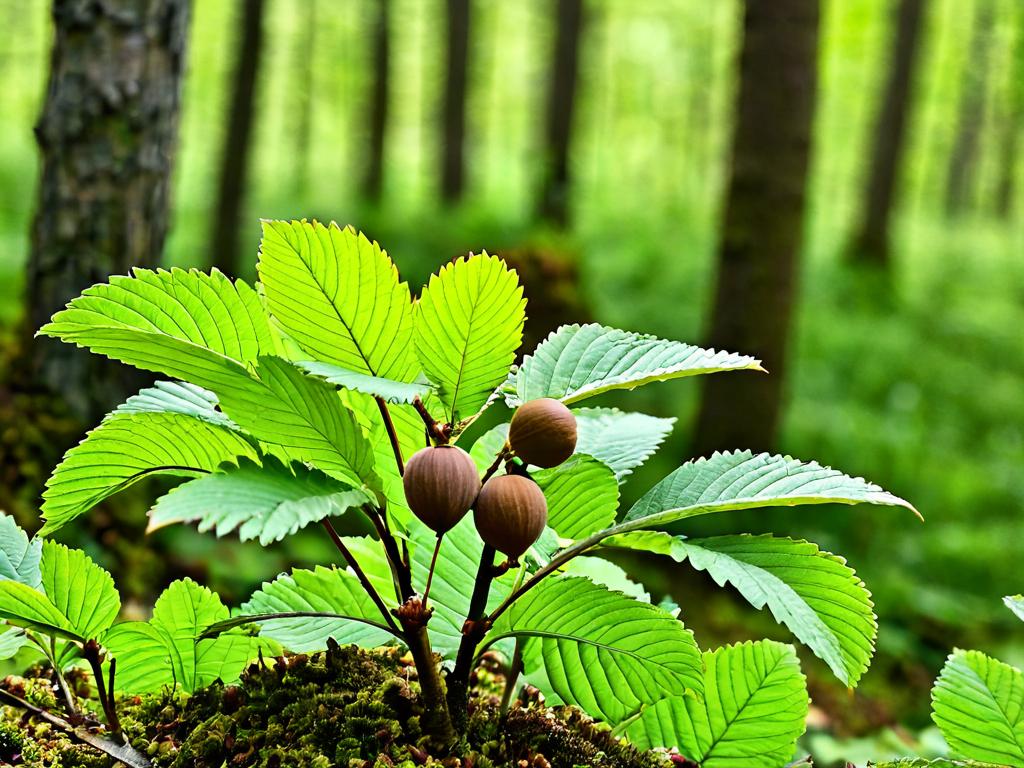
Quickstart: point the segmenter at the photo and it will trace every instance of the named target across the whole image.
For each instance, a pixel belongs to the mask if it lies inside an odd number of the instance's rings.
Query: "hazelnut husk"
[[[516,456],[526,463],[545,468],[557,466],[570,457],[575,450],[577,439],[577,423],[574,415],[562,402],[551,398],[540,398],[523,404],[517,409],[510,424],[508,440]]]
[[[447,532],[461,520],[472,506],[481,487],[478,471],[473,459],[463,450],[455,446],[437,446],[422,449],[412,456],[405,465],[403,481],[407,503],[417,518],[440,535]]]
[[[531,478],[519,475],[494,476],[485,483],[474,505],[474,523],[483,541],[506,555],[514,563],[540,536],[547,524],[547,504],[542,490]]]

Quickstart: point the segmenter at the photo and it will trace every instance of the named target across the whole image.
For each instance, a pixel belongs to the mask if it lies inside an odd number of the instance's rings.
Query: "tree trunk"
[[[558,0],[556,12],[556,32],[552,59],[547,108],[546,142],[537,215],[561,227],[568,225],[571,180],[570,157],[571,135],[578,75],[579,45],[584,14],[583,0]]]
[[[891,46],[889,71],[882,106],[877,118],[868,180],[865,189],[862,217],[849,254],[852,260],[885,267],[889,265],[891,252],[890,221],[897,182],[905,145],[907,119],[912,105],[911,95],[921,28],[923,0],[899,0]]]
[[[376,0],[376,13],[373,30],[372,73],[372,86],[369,115],[369,145],[368,158],[364,183],[364,196],[375,203],[380,201],[383,188],[385,137],[387,126],[389,94],[390,90],[390,44],[389,40],[390,20],[390,0]]]
[[[817,0],[749,0],[746,4],[730,180],[726,202],[723,240],[719,248],[717,292],[711,318],[710,345],[760,357],[772,375],[735,373],[704,377],[695,445],[699,455],[726,448],[770,449],[774,442],[779,415],[792,305],[795,297],[816,91],[819,8]]]
[[[954,216],[961,214],[971,204],[978,161],[986,97],[989,55],[993,22],[992,0],[979,0],[968,56],[965,66],[955,142],[949,160],[945,204],[947,215]]]
[[[255,93],[258,71],[262,56],[264,0],[245,0],[241,5],[242,25],[236,40],[236,64],[232,82],[229,121],[222,152],[218,199],[212,224],[210,263],[229,275],[238,275],[240,265],[239,235],[254,117]]]
[[[293,86],[295,97],[294,105],[295,115],[295,135],[294,194],[301,199],[308,191],[310,160],[310,150],[312,134],[315,84],[314,62],[316,57],[318,17],[316,0],[308,0],[303,7],[303,28],[300,33],[295,35],[292,52],[295,82]]]
[[[25,317],[19,358],[8,373],[27,377],[14,388],[31,388],[60,394],[78,420],[94,422],[140,381],[128,368],[50,339],[31,339],[35,330],[84,289],[115,274],[127,274],[133,266],[153,266],[159,263],[168,226],[170,179],[176,140],[189,10],[188,0],[113,0],[103,3],[56,0],[53,5],[54,39],[45,102],[35,131],[42,159],[37,208],[32,228],[25,294]]]
[[[470,31],[470,0],[447,0],[447,74],[445,86],[442,122],[443,139],[442,154],[442,199],[447,203],[457,202],[462,196],[464,185],[464,166],[465,120],[468,72],[467,68]]]

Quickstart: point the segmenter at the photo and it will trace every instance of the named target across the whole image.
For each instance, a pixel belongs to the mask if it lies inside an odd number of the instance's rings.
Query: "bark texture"
[[[369,114],[369,141],[367,165],[364,183],[364,194],[370,201],[379,202],[382,195],[384,176],[385,138],[387,128],[390,86],[390,0],[376,0],[372,34],[373,38],[372,57],[372,79]]]
[[[994,8],[991,0],[979,0],[975,17],[969,55],[965,67],[955,141],[949,160],[945,204],[947,215],[955,216],[964,212],[971,204],[974,193],[987,92]]]
[[[555,19],[556,29],[548,89],[544,162],[538,207],[538,216],[564,228],[569,222],[571,177],[570,153],[573,119],[575,109],[580,41],[584,16],[583,0],[557,0]]]
[[[36,133],[42,161],[37,209],[32,227],[25,296],[25,330],[20,357],[10,374],[26,376],[30,386],[61,394],[77,418],[94,422],[139,382],[129,369],[69,345],[30,337],[51,315],[93,283],[104,281],[112,274],[126,274],[134,266],[153,266],[159,263],[168,226],[170,183],[176,141],[189,8],[188,0],[55,0],[53,5],[54,37],[47,91]]]
[[[222,152],[218,199],[212,226],[210,263],[232,277],[238,275],[240,265],[239,238],[254,120],[256,85],[263,48],[263,28],[264,0],[245,0],[239,6],[242,18],[240,33],[237,38],[236,66],[233,75],[229,119]]]
[[[896,10],[888,76],[881,108],[877,118],[871,155],[871,164],[864,194],[864,206],[860,223],[849,253],[853,260],[883,266],[888,265],[891,257],[890,222],[895,194],[906,141],[906,125],[912,105],[913,80],[921,35],[923,0],[900,0]]]
[[[447,0],[446,11],[448,37],[446,52],[447,62],[442,121],[442,148],[441,189],[442,199],[447,203],[457,202],[463,194],[465,179],[465,126],[468,73],[468,57],[470,34],[470,0]]]
[[[700,456],[722,448],[768,449],[774,443],[780,408],[791,313],[795,298],[798,257],[801,246],[806,184],[816,92],[819,7],[817,0],[748,0],[745,9],[731,172],[725,209],[724,236],[719,248],[717,288],[710,322],[710,345],[758,356],[772,374],[734,373],[703,378],[702,399],[694,448]]]

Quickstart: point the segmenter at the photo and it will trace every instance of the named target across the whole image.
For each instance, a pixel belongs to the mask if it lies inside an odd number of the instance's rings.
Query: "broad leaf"
[[[175,678],[172,664],[173,650],[171,640],[150,622],[128,621],[113,626],[103,637],[103,645],[117,661],[114,687],[118,693],[137,694],[156,692],[165,686],[173,686]]]
[[[1016,616],[1022,620],[1024,620],[1024,596],[1020,595],[1008,596],[1004,597],[1004,603]]]
[[[704,700],[700,701],[690,697],[673,696],[644,708],[640,718],[626,729],[627,737],[639,748],[676,747],[682,755],[698,763],[704,768],[778,768],[793,757],[797,740],[804,731],[808,707],[808,698],[796,653],[792,647],[771,641],[759,641],[724,647],[704,654]]]
[[[415,357],[412,344],[413,328],[411,297],[407,284],[399,282],[398,271],[381,247],[349,227],[343,230],[333,223],[328,226],[304,221],[264,221],[258,268],[270,312],[285,331],[313,359],[372,376],[404,381],[415,375]]]
[[[960,755],[976,760],[1019,767],[1024,766],[1024,674],[1019,670],[976,651],[956,650],[948,659],[932,691],[933,720],[952,749]]]
[[[593,717],[615,724],[638,712],[642,706],[669,696],[702,691],[701,656],[691,633],[675,618],[655,607],[592,583],[586,578],[563,577],[546,579],[517,600],[505,613],[499,616],[485,641],[489,644],[507,636],[526,638],[523,654],[525,673],[540,686],[551,703],[574,704]]]
[[[421,364],[429,379],[437,385],[447,421],[453,424],[478,414],[494,391],[507,377],[522,339],[526,302],[516,273],[508,268],[503,260],[485,253],[450,262],[431,278],[422,292],[415,315],[415,347]]]
[[[237,529],[241,541],[258,539],[263,546],[283,539],[309,524],[373,501],[366,493],[299,463],[286,466],[273,457],[266,457],[263,466],[242,458],[237,466],[228,464],[216,472],[183,484],[158,500],[150,513],[149,532],[174,523],[198,522],[199,532],[213,530],[219,538]]]
[[[625,412],[612,408],[581,408],[572,410],[577,420],[578,434],[576,452],[592,456],[611,468],[620,482],[654,453],[672,430],[676,418],[661,418],[634,412]]]
[[[571,576],[580,576],[588,579],[592,582],[622,593],[642,602],[651,603],[651,597],[643,585],[632,580],[624,569],[611,561],[598,557],[583,556],[572,559],[565,567],[564,572]]]
[[[0,632],[0,661],[10,659],[17,655],[21,649],[30,644],[27,636],[25,630],[19,627],[10,627]]]
[[[363,434],[355,416],[344,404],[333,386],[322,380],[308,376],[292,364],[280,358],[269,356],[260,358],[256,367],[257,377],[248,376],[229,391],[221,392],[221,406],[234,421],[262,442],[275,446],[290,459],[310,462],[322,471],[359,487],[364,485],[375,490],[380,489],[380,478],[375,472],[372,446]]]
[[[607,544],[666,554],[680,563],[688,559],[693,568],[707,572],[719,586],[733,585],[756,609],[768,607],[775,619],[786,626],[820,658],[826,662],[840,681],[853,687],[869,665],[877,629],[870,596],[863,583],[841,558],[820,550],[812,543],[785,538],[743,535],[690,540],[654,532],[637,532],[610,539]]]
[[[491,465],[507,441],[509,425],[506,423],[497,425],[486,432],[477,439],[469,450],[470,455],[474,460],[479,470],[483,473]],[[497,474],[503,474],[505,469],[499,468]]]
[[[82,551],[71,549],[54,541],[45,541],[42,547],[39,591],[24,583],[7,580],[0,581],[0,617],[13,625],[78,642],[97,638],[112,625],[120,609],[120,598],[109,573],[97,565]]]
[[[29,539],[28,535],[18,525],[13,517],[0,511],[0,580],[10,580],[20,582],[34,588],[41,584],[40,565],[42,539]]]
[[[432,392],[431,384],[419,381],[410,383],[396,381],[353,371],[332,364],[315,361],[299,361],[294,364],[313,376],[320,378],[336,386],[369,395],[383,398],[386,402],[396,404],[411,404],[417,397],[424,399]]]
[[[804,463],[789,457],[744,451],[719,453],[684,464],[656,485],[635,504],[626,515],[620,530],[644,529],[703,514],[753,508],[831,503],[857,504],[866,503],[904,507],[917,513],[909,503],[860,478],[853,478],[814,462]]]
[[[218,271],[208,275],[195,271],[134,269],[132,277],[113,276],[107,284],[94,285],[73,301],[40,330],[40,334],[53,336],[145,370],[157,372],[216,391],[245,369],[245,364],[274,349],[273,338],[258,294],[242,281],[233,282]]]
[[[445,534],[436,564],[428,601],[435,611],[427,627],[433,650],[446,658],[454,658],[462,637],[462,630],[468,611],[483,546],[470,514]],[[413,517],[411,524],[411,557],[413,584],[420,592],[424,590],[437,535]],[[509,594],[514,574],[509,573],[492,582],[487,605],[487,610],[492,610]],[[500,563],[500,555],[494,561]]]
[[[608,526],[614,522],[618,507],[619,492],[614,473],[604,464],[588,456],[578,454],[556,467],[535,472],[531,475],[544,492],[548,508],[548,525],[562,538],[579,539]]]
[[[235,429],[239,429],[229,418],[218,409],[218,400],[215,394],[201,387],[189,383],[160,381],[132,396],[115,409],[114,413],[123,414],[154,413],[175,413],[194,417],[216,425]]]
[[[525,358],[517,373],[512,376],[503,388],[507,404],[512,407],[536,398],[549,397],[572,403],[615,389],[632,389],[648,383],[715,372],[735,370],[763,370],[758,360],[747,356],[704,349],[694,346],[594,324],[562,326],[537,347],[533,354]]]
[[[225,462],[241,457],[256,458],[256,451],[247,439],[232,429],[178,413],[154,413],[116,414],[109,416],[78,445],[67,452],[47,483],[42,510],[45,523],[39,535],[50,535],[101,501],[151,474],[163,474],[192,477],[212,471]]]
[[[320,613],[329,615],[322,617],[306,616],[260,620],[261,636],[277,641],[293,652],[307,652],[325,649],[329,637],[341,644],[353,643],[372,648],[393,641],[392,633],[383,624],[383,617],[354,575],[343,570],[318,566],[314,571],[297,569],[262,586],[241,608],[241,614],[232,621],[253,621],[261,615],[280,613]]]

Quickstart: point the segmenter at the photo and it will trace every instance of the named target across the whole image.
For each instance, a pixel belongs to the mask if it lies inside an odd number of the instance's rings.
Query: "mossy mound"
[[[368,651],[334,646],[325,652],[309,655],[288,655],[251,664],[237,685],[214,684],[187,697],[179,693],[140,697],[121,702],[122,724],[133,746],[152,760],[155,768],[333,768],[412,768],[416,766],[444,766],[448,768],[659,768],[669,761],[664,754],[640,752],[614,738],[609,730],[569,708],[545,708],[535,698],[502,714],[497,696],[502,682],[497,672],[482,671],[476,679],[466,739],[451,755],[433,755],[420,726],[421,711],[415,670],[397,650]],[[0,761],[29,766],[73,768],[107,768],[115,763],[91,748],[75,744],[64,734],[11,707],[5,707],[0,726]],[[19,680],[22,689],[46,691],[46,680]]]

